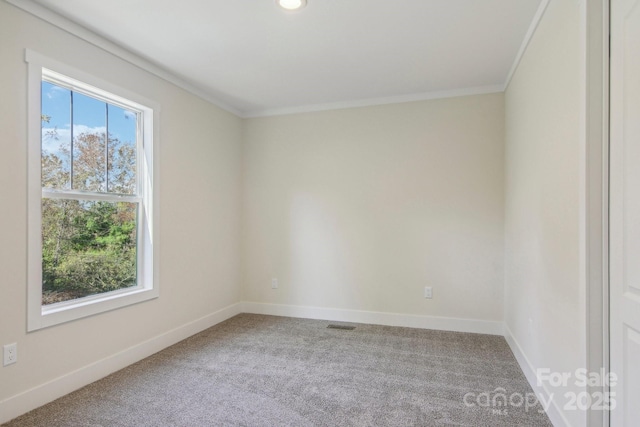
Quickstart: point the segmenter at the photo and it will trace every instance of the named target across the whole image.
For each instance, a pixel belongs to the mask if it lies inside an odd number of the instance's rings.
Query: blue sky
[[[74,92],[73,97],[74,102],[73,109],[74,135],[86,132],[104,132],[108,126],[110,135],[130,144],[135,144],[136,132],[136,115],[132,112],[110,104],[108,110],[108,124],[105,102]],[[58,153],[60,147],[65,145],[68,147],[70,143],[71,124],[70,90],[42,81],[42,114],[52,117],[49,123],[43,123],[43,136],[42,147],[43,153]],[[47,137],[46,135],[55,129],[56,138]]]

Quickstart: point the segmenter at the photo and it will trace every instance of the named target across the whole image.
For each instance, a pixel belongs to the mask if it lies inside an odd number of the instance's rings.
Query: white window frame
[[[159,296],[159,254],[158,150],[158,127],[159,105],[137,94],[26,48],[25,59],[28,65],[28,257],[27,288],[27,331],[33,331],[149,300]],[[132,196],[120,196],[119,201],[138,202],[137,285],[132,287],[42,306],[42,251],[41,232],[42,212],[41,205],[43,196],[58,198],[80,198],[84,200],[113,200],[113,195],[91,193],[86,195],[76,190],[60,191],[42,188],[41,179],[41,89],[43,79],[112,104],[131,109],[138,114],[138,139],[143,142],[137,144],[137,194]]]

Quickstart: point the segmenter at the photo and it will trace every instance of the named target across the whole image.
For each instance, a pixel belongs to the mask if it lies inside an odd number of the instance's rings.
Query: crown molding
[[[242,112],[210,95],[204,90],[149,60],[145,59],[96,33],[31,0],[4,0],[8,3],[36,17],[113,55],[182,89],[228,112],[241,117]]]
[[[429,92],[379,98],[372,98],[360,100],[300,106],[249,111],[245,113],[242,117],[247,118],[252,118],[284,115],[353,108],[403,103],[439,99],[466,96],[486,94],[503,92],[505,86],[501,85],[493,85],[450,90]]]
[[[542,0],[534,16],[527,32],[505,81],[502,91],[506,91],[524,55],[532,38],[535,33],[540,22],[551,0]]]

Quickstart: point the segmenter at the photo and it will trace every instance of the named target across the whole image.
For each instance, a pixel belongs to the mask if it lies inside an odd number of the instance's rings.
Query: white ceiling
[[[540,4],[540,0],[308,0],[308,6],[297,12],[286,12],[277,7],[274,0],[54,0],[35,0],[40,4],[95,32],[161,67],[201,90],[204,94],[246,116],[316,108],[427,98],[443,92],[465,93],[496,91],[503,87]]]

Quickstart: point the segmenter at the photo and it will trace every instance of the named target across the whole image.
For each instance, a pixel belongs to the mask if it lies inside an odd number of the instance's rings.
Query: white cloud
[[[52,85],[49,90],[46,94],[47,98],[52,99],[56,97],[61,93],[69,90],[55,85]]]
[[[70,138],[70,129],[42,128],[42,149],[43,153],[47,154],[54,153],[59,153],[60,149],[63,145],[68,145]]]
[[[71,138],[71,132],[68,124],[65,128],[42,128],[42,151],[47,154],[52,153],[59,153],[61,147],[65,145],[68,146]],[[74,125],[74,138],[83,133],[105,133],[106,129],[104,126],[98,127],[89,127],[85,125]]]
[[[74,128],[74,136],[81,135],[79,134],[85,133],[89,133],[91,134],[96,133],[100,133],[104,134],[106,132],[106,128],[105,126],[95,127],[89,127],[85,125],[74,125],[73,130]]]

